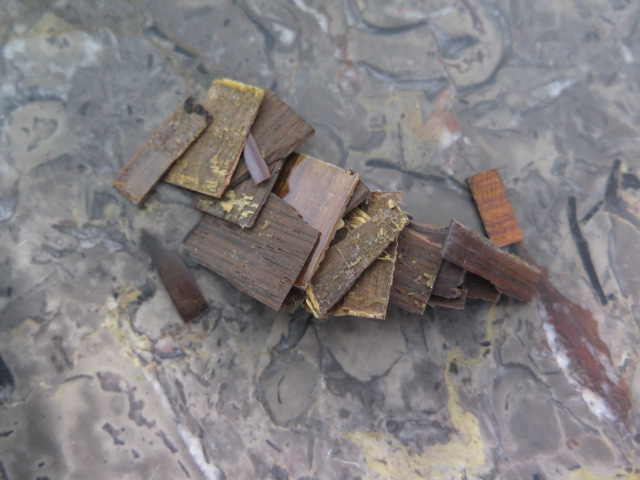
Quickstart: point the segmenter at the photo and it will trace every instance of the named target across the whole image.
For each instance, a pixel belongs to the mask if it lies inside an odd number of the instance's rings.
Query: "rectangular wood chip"
[[[274,309],[279,309],[304,265],[317,240],[318,232],[303,221],[294,209],[276,196],[272,193],[252,229],[244,229],[213,216],[206,215],[190,234],[185,243],[185,250],[198,263],[210,269],[247,294]]]
[[[442,261],[442,257],[440,253],[441,245],[432,241],[424,235],[407,228],[401,232],[398,238],[398,253],[393,283],[391,289],[391,302],[396,305],[412,313],[419,314],[424,313],[428,301]]]
[[[491,282],[477,275],[467,271],[464,281],[463,286],[467,291],[467,298],[473,299],[477,299],[492,302],[497,302],[500,298],[500,293]]]
[[[523,241],[523,235],[497,168],[471,176],[467,179],[473,197],[478,209],[486,231],[491,241],[500,247]]]
[[[137,206],[141,204],[146,198],[153,188],[172,165],[204,130],[211,121],[211,117],[207,111],[190,97],[183,101],[175,111],[165,119],[161,125],[116,176],[112,185]]]
[[[351,212],[355,208],[359,206],[364,202],[369,200],[371,193],[371,191],[365,183],[360,179],[357,184],[353,194],[350,200],[345,209],[345,214]]]
[[[320,266],[306,290],[307,295],[306,304],[310,311],[318,318],[324,318],[335,304],[343,297],[365,270],[370,265],[379,257],[384,249],[397,237],[399,232],[408,224],[408,217],[391,201],[388,208],[381,211],[360,226],[350,231],[344,239],[330,248]]]
[[[460,310],[464,309],[466,303],[466,299],[468,298],[466,289],[462,288],[461,293],[457,298],[447,298],[438,296],[432,294],[429,299],[428,305],[435,306],[452,309]]]
[[[227,79],[214,81],[202,105],[212,114],[213,119],[207,128],[174,165],[167,174],[166,181],[181,187],[218,198],[222,196],[231,179],[241,154],[248,134],[253,123],[264,95],[264,90]]]
[[[298,288],[305,289],[321,262],[329,245],[335,234],[348,202],[351,197],[359,179],[358,175],[317,159],[304,155],[295,155],[287,161],[276,184],[274,192],[297,211],[307,223],[321,233],[315,248],[295,284]]]
[[[342,299],[329,311],[328,316],[350,315],[378,319],[385,319],[390,295],[390,290],[393,279],[397,250],[397,243],[394,239],[382,253],[362,274]],[[360,225],[360,221],[357,217],[370,218],[388,207],[388,201],[392,200],[397,206],[402,204],[403,196],[401,192],[395,191],[372,191],[369,203],[353,210],[352,214],[348,215],[345,221],[347,225],[356,228]]]
[[[535,294],[539,277],[541,273],[537,267],[501,249],[489,240],[477,232],[452,219],[442,251],[442,256],[453,263],[488,280],[502,293],[523,301],[530,301]]]
[[[198,286],[194,275],[185,264],[179,254],[163,247],[160,241],[143,228],[141,236],[141,244],[150,256],[161,280],[184,322],[191,321],[208,309],[207,304]]]

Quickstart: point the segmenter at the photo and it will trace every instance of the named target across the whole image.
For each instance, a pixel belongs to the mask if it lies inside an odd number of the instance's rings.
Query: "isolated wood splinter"
[[[492,283],[478,275],[466,271],[463,287],[467,290],[467,298],[487,301],[492,302],[498,302],[501,295]]]
[[[267,165],[263,157],[253,136],[249,132],[243,153],[244,161],[254,183],[257,185],[263,182],[271,177],[271,174]]]
[[[140,205],[146,198],[163,176],[180,156],[184,153],[191,144],[204,130],[211,121],[211,117],[204,107],[195,102],[192,97],[187,97],[174,112],[165,119],[161,125],[123,168],[114,179],[113,184],[122,194],[136,205]]]
[[[437,306],[444,308],[460,310],[464,309],[468,297],[466,288],[462,288],[460,291],[460,295],[456,298],[447,298],[432,294],[429,299],[428,304],[433,307]]]
[[[372,192],[365,183],[361,180],[359,180],[351,198],[345,209],[345,214],[349,213],[355,208],[368,201],[370,198]]]
[[[191,271],[185,264],[179,254],[163,247],[160,241],[144,228],[141,234],[141,244],[150,256],[161,280],[184,322],[192,321],[208,309],[207,304],[197,284],[195,277]]]

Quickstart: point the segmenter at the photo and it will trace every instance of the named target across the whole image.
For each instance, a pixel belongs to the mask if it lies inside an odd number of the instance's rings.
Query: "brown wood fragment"
[[[283,165],[285,160],[281,159],[271,164],[271,178],[257,186],[252,179],[248,179],[233,188],[227,189],[221,199],[215,198],[197,193],[194,194],[194,204],[195,208],[245,228],[251,228],[255,222],[262,208],[269,197]]]
[[[382,253],[362,274],[342,299],[329,311],[328,316],[334,316],[348,315],[379,319],[385,319],[395,267],[397,252],[397,243],[394,239]],[[357,228],[361,223],[355,218],[358,211],[362,211],[366,217],[370,218],[388,207],[388,201],[392,200],[396,205],[401,205],[403,199],[402,193],[397,191],[373,191],[369,203],[361,206],[346,217],[345,223],[350,227]]]
[[[198,286],[194,275],[184,263],[179,254],[164,248],[159,240],[146,230],[142,229],[141,244],[150,256],[161,280],[180,315],[185,322],[191,321],[208,309],[207,304]]]
[[[466,289],[462,288],[461,293],[457,298],[447,298],[439,296],[432,294],[429,299],[428,304],[433,307],[437,306],[440,307],[461,310],[465,308],[466,300],[468,297]]]
[[[398,253],[393,283],[391,289],[391,302],[412,313],[423,314],[428,301],[442,261],[440,252],[441,245],[432,241],[425,236],[411,229],[404,229],[398,237]]]
[[[426,236],[431,240],[436,243],[443,244],[446,237],[448,231],[448,227],[412,222],[410,226],[411,228],[421,234]]]
[[[264,95],[264,90],[227,79],[214,80],[203,105],[213,115],[213,120],[202,134],[173,166],[167,175],[166,181],[175,185],[218,198],[222,196],[233,174]]]
[[[408,224],[408,217],[390,200],[389,208],[381,211],[372,217],[362,225],[350,231],[344,239],[327,251],[327,254],[306,290],[307,295],[306,304],[309,309],[316,317],[321,318],[325,317],[333,306],[345,295],[367,267],[373,263],[381,254],[384,249],[397,237],[399,232]]]
[[[307,140],[315,133],[315,129],[310,125],[273,92],[265,89],[265,94],[252,127],[251,132],[267,164],[270,165],[280,159],[288,157],[293,151]],[[233,187],[251,177],[245,164],[241,162],[238,165],[229,185]]]
[[[346,206],[353,193],[358,180],[358,175],[322,161],[305,155],[295,155],[287,161],[276,185],[274,192],[297,211],[307,223],[320,232],[320,236],[317,244],[295,284],[298,288],[305,289],[321,262],[330,243],[334,236]]]
[[[252,229],[244,229],[213,216],[206,215],[190,234],[185,243],[185,250],[198,263],[210,269],[226,279],[239,289],[273,309],[279,309],[304,265],[317,240],[318,232],[303,221],[293,208],[272,194],[269,198]]]
[[[146,198],[153,188],[176,160],[182,155],[189,146],[204,130],[211,121],[211,116],[203,107],[194,101],[192,97],[189,97],[181,103],[173,113],[165,119],[161,125],[140,149],[122,169],[113,181],[113,186],[136,205],[141,204]]]
[[[345,214],[351,212],[355,208],[359,206],[364,202],[368,201],[371,195],[371,191],[365,183],[361,180],[359,180],[354,191],[354,192],[345,209]]]
[[[442,256],[453,263],[488,280],[502,293],[523,301],[530,301],[536,293],[536,287],[541,271],[535,266],[501,249],[477,232],[452,219],[442,251]]]
[[[486,231],[491,241],[500,247],[523,241],[523,235],[499,173],[497,169],[492,169],[467,178],[473,198],[476,204]]]
[[[492,302],[497,302],[500,298],[500,293],[491,282],[477,275],[467,271],[464,281],[463,286],[467,291],[467,298],[473,299],[477,299]]]

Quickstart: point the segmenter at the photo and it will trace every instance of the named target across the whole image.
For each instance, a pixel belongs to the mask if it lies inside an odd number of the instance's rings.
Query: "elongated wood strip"
[[[391,290],[391,302],[412,313],[423,314],[428,301],[442,261],[440,252],[441,245],[432,241],[425,236],[411,229],[404,229],[398,237],[398,253],[393,283]]]
[[[249,132],[243,153],[244,162],[250,174],[252,180],[257,185],[271,177],[269,168],[258,147],[254,138]]]
[[[467,297],[468,299],[467,290],[462,287],[461,294],[456,298],[448,298],[442,297],[432,294],[429,299],[428,304],[432,306],[432,307],[437,306],[439,307],[460,310],[464,309],[466,302]]]
[[[176,160],[203,131],[211,121],[211,117],[204,107],[195,102],[191,96],[184,100],[173,113],[165,119],[161,125],[116,176],[112,185],[137,206],[141,204],[146,198],[153,188]]]
[[[268,166],[282,158],[286,158],[315,133],[315,129],[310,125],[273,92],[265,89],[265,94],[254,123],[251,128],[251,133]],[[238,165],[229,185],[233,187],[249,178],[249,172],[245,164],[241,162]]]
[[[446,238],[448,231],[448,227],[429,224],[425,224],[413,222],[411,224],[411,228],[421,234],[426,236],[434,242],[438,243],[443,244]]]
[[[166,181],[181,187],[218,198],[221,197],[230,181],[242,152],[248,134],[255,118],[264,95],[264,90],[227,79],[214,80],[203,105],[213,115],[213,120],[202,134],[173,166],[167,175]]]
[[[146,230],[142,229],[141,244],[150,256],[161,280],[180,315],[185,322],[195,319],[207,309],[207,304],[198,286],[194,275],[184,263],[179,254],[164,248],[159,240]]]
[[[491,241],[500,247],[523,241],[523,235],[499,173],[497,169],[492,169],[467,178],[473,198],[476,204],[486,231]]]
[[[397,253],[397,243],[394,239],[382,253],[362,274],[342,299],[329,311],[328,316],[335,316],[348,315],[379,319],[385,319],[390,295],[390,290],[393,278]],[[345,222],[354,225],[356,229],[360,222],[354,218],[357,211],[361,211],[369,218],[385,209],[389,209],[389,199],[397,205],[401,205],[403,198],[402,193],[398,191],[372,191],[369,204],[361,204],[359,208],[353,210],[352,214],[347,215]]]
[[[491,302],[497,302],[500,298],[500,293],[491,282],[477,275],[467,271],[464,281],[463,286],[467,291],[467,298],[483,300]]]
[[[390,208],[382,211],[372,217],[365,223],[359,227],[351,230],[343,240],[328,250],[326,256],[306,290],[307,295],[306,304],[309,309],[316,317],[321,318],[325,317],[329,311],[346,293],[369,265],[373,263],[387,246],[397,237],[399,232],[408,224],[408,219],[400,209],[391,202]]]
[[[369,200],[371,193],[371,191],[365,183],[360,179],[357,184],[353,194],[345,210],[345,214],[351,212],[355,208],[359,206],[364,202]]]
[[[206,215],[190,234],[185,243],[185,250],[198,263],[210,269],[226,279],[232,284],[254,298],[274,309],[280,308],[314,246],[319,233],[303,221],[295,210],[276,196],[272,193],[252,229],[244,229],[213,216]]]
[[[535,294],[539,277],[541,272],[537,267],[501,249],[480,234],[452,219],[442,251],[443,257],[459,266],[488,280],[502,293],[523,301],[530,301]]]
[[[222,198],[218,199],[197,193],[194,194],[194,205],[197,209],[236,224],[243,228],[251,228],[268,198],[277,179],[285,160],[281,159],[271,164],[271,178],[267,181],[257,185],[250,179],[245,180],[235,187],[226,190]]]
[[[316,246],[295,284],[298,288],[305,289],[321,262],[329,245],[335,234],[348,202],[351,197],[359,179],[358,175],[322,161],[305,155],[295,155],[287,161],[274,190],[278,196],[295,209],[307,223],[320,232],[320,237]]]

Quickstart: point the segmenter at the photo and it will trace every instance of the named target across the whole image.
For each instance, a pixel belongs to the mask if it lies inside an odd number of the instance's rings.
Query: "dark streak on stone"
[[[9,436],[13,433],[13,430],[10,430],[6,431],[0,432],[0,438],[5,438]]]
[[[187,478],[191,478],[189,473],[185,466],[184,466],[180,460],[178,460],[179,465],[187,477]]]
[[[107,422],[103,425],[102,429],[106,432],[112,437],[115,446],[116,445],[125,445],[124,441],[118,437],[118,430],[114,428],[111,424]]]
[[[433,78],[419,79],[406,78],[383,70],[376,66],[364,61],[358,61],[355,66],[360,70],[362,70],[370,75],[375,79],[384,84],[392,86],[399,90],[410,91],[420,90],[424,91],[428,99],[432,100],[449,85],[449,80],[444,76],[437,76]]]
[[[282,337],[278,344],[274,348],[275,351],[280,352],[284,352],[290,350],[296,346],[305,334],[311,322],[312,318],[311,314],[299,308],[292,316],[288,329],[287,335]]]
[[[427,25],[427,20],[421,20],[409,24],[393,26],[381,26],[375,25],[365,20],[360,9],[359,8],[356,0],[346,0],[344,4],[346,17],[348,18],[356,29],[362,32],[377,35],[393,35],[402,34],[407,32]]]
[[[1,405],[9,401],[13,393],[15,386],[15,381],[13,375],[5,361],[0,353],[0,405]]]
[[[160,430],[156,432],[156,436],[160,438],[163,442],[166,447],[172,452],[170,453],[176,453],[179,451],[178,450],[175,446],[168,438],[165,433],[161,430]]]
[[[193,59],[197,59],[198,57],[196,54],[189,50],[177,44],[174,44],[174,51],[177,53],[181,54],[186,57],[189,58]]]
[[[271,447],[275,450],[280,453],[282,452],[282,449],[268,439],[266,439],[265,442]]]
[[[581,224],[586,224],[599,210],[603,204],[605,200],[600,200],[586,213],[580,221]]]
[[[253,23],[258,30],[264,37],[265,47],[266,52],[271,52],[276,42],[274,37],[272,33],[261,23],[256,15],[245,5],[243,1],[239,2],[235,0],[233,2],[237,7],[241,9],[250,22]]]

